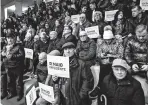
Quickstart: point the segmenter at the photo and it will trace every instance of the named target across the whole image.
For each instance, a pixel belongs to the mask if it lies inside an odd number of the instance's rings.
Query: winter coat
[[[117,24],[117,20],[115,23],[112,23],[113,30],[115,35],[121,35],[122,37],[125,36],[129,35],[130,33],[133,34],[134,32],[134,28],[130,22],[128,21],[130,20],[125,20],[127,21],[122,22],[119,24]]]
[[[81,26],[79,22],[77,25],[76,30],[76,34],[75,34],[78,38],[79,35],[80,30],[81,31],[85,31],[85,28],[90,27],[91,27],[92,24],[87,20],[82,24]]]
[[[97,53],[96,51],[97,56],[101,61],[102,64],[111,64],[114,59],[117,58],[122,58],[123,57],[123,53],[124,49],[122,44],[119,42],[117,41],[119,40],[113,39],[112,38],[112,42],[109,44],[107,44],[103,39],[101,44],[97,44]],[[117,56],[115,57],[106,58],[105,56],[109,55],[107,54],[110,54],[114,56]],[[100,55],[104,54],[106,55],[104,56],[102,56]]]
[[[147,15],[143,13],[141,19],[137,18],[139,17],[133,18],[133,16],[130,20],[130,21],[132,24],[134,28],[135,29],[138,25],[142,24],[147,25],[148,28],[148,16]]]
[[[129,75],[127,73],[127,75],[124,79],[117,81],[114,75],[112,74],[114,73],[111,73],[105,77],[102,84],[101,88],[101,92],[103,92],[107,97],[108,105],[145,105],[145,101],[143,89],[142,88],[140,82],[139,82],[135,79]]]
[[[54,50],[59,50],[60,49],[58,45],[58,44],[60,40],[61,39],[57,39],[53,40],[50,40],[48,48],[47,53],[49,53]]]
[[[83,61],[80,60],[75,57],[71,57],[73,58],[70,58],[70,78],[61,78],[60,81],[61,87],[61,91],[64,96],[66,99],[66,103],[63,105],[90,105],[89,101],[90,101],[88,97],[88,93],[93,87],[93,77],[91,72],[90,69],[86,68],[86,67]],[[65,93],[64,91],[65,89]]]
[[[76,51],[80,59],[85,61],[94,60],[96,53],[96,45],[94,41],[95,40],[93,40],[89,38],[86,38],[88,39],[84,42],[80,41],[81,40],[78,41]]]
[[[4,64],[6,68],[14,68],[12,69],[19,68],[23,68],[19,70],[22,72],[24,66],[25,52],[23,47],[19,45],[15,44],[12,46],[12,49],[11,47],[9,53],[12,57],[9,59],[5,57],[4,60]],[[4,46],[3,50],[6,54],[7,52],[8,54],[6,46]]]
[[[41,41],[40,39],[38,42],[37,40],[37,42],[34,46],[34,50],[36,54],[39,53],[43,52],[47,52],[49,44],[49,40],[48,39],[46,43]]]
[[[62,46],[67,42],[71,42],[75,44],[76,46],[77,41],[75,36],[73,35],[69,35],[67,38],[63,37],[62,37],[57,45],[59,47],[60,51],[62,50]]]
[[[127,43],[125,48],[124,57],[126,60],[128,64],[132,66],[134,64],[140,63],[147,64],[148,64],[148,59],[147,58],[148,54],[147,56],[148,45],[148,41],[147,41],[143,43],[139,42],[136,36],[134,37],[129,39]]]
[[[47,62],[45,62],[42,64],[38,63],[36,72],[37,76],[37,81],[43,83],[44,84],[46,80],[48,73],[47,66]]]
[[[45,84],[48,74],[49,76],[47,66],[47,62],[45,62],[42,64],[38,63],[36,72],[37,76],[37,81],[42,83]],[[60,92],[58,84],[56,83],[52,80],[52,76],[50,74],[49,80],[47,84],[48,85],[53,87],[54,91],[54,95],[59,95],[59,90]]]
[[[64,27],[63,25],[58,25],[60,26],[54,27],[54,31],[56,31],[58,35],[57,37],[60,39],[61,39],[63,33]]]
[[[125,5],[117,3],[117,4],[113,6],[112,4],[108,5],[109,6],[105,9],[108,11],[113,10],[119,10],[124,11],[126,9],[125,6]]]
[[[29,40],[31,41],[25,41],[24,44],[24,48],[34,49],[32,48],[34,48],[34,44],[33,40]]]
[[[99,33],[103,39],[103,37],[104,27],[108,24],[106,23],[102,20],[101,21],[95,22],[91,25],[94,26],[98,26],[99,28]]]

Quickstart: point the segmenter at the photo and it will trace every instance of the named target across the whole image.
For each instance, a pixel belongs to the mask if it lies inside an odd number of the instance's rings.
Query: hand
[[[135,71],[133,72],[138,72],[139,70],[139,68],[137,64],[133,64],[132,67],[132,69]]]
[[[41,93],[39,93],[39,97],[42,98]]]
[[[148,71],[148,65],[143,65],[141,68],[142,71]]]
[[[132,35],[131,32],[128,36],[129,37],[133,36]]]
[[[58,79],[58,77],[56,76],[52,76],[53,81],[57,81]]]
[[[13,58],[12,57],[12,55],[9,54],[5,56],[8,58],[9,59]]]
[[[38,91],[39,89],[39,87],[36,87],[35,90]]]
[[[6,56],[6,53],[4,51],[0,54],[2,54],[2,56]]]

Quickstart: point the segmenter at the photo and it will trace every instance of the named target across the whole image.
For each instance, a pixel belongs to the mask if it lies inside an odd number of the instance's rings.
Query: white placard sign
[[[48,74],[53,75],[57,75],[55,76],[68,78],[70,77],[69,74],[69,57],[57,56],[55,56],[47,55],[47,60]]]
[[[53,2],[55,0],[44,0],[44,2],[47,2],[45,3],[49,2]],[[56,0],[55,3],[59,3],[59,0]]]
[[[39,83],[40,95],[41,93],[42,98],[51,103],[52,103],[53,100],[54,102],[54,92],[53,87],[45,85],[46,84]]]
[[[33,86],[31,90],[30,90],[26,96],[26,99],[27,105],[32,105],[36,99],[37,98],[36,91],[35,87]]]
[[[105,11],[105,21],[113,21],[114,20],[114,16],[118,10],[113,10],[111,11]]]
[[[33,50],[32,49],[24,48],[25,52],[25,58],[28,58],[33,59]]]
[[[71,19],[74,23],[79,23],[79,21],[80,15],[73,15],[72,14]]]
[[[89,27],[85,28],[85,30],[87,33],[89,38],[98,38],[100,36],[99,31],[99,30],[98,26],[91,26],[93,27]]]
[[[140,0],[140,5],[142,9],[147,10],[148,10],[148,0]]]

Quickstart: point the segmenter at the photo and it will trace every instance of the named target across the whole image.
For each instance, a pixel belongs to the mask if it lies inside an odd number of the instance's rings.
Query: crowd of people
[[[108,105],[146,105],[145,97],[148,97],[148,87],[144,88],[141,79],[145,80],[148,86],[148,11],[144,10],[140,7],[140,0],[59,0],[59,3],[54,0],[52,2],[46,3],[42,0],[39,5],[35,0],[32,8],[28,7],[28,10],[20,16],[14,14],[10,16],[5,20],[1,22],[1,88],[1,99],[5,98],[9,99],[17,95],[18,96],[17,100],[19,101],[24,97],[23,90],[24,85],[23,80],[23,74],[30,72],[35,77],[37,78],[37,81],[53,87],[55,95],[55,100],[51,103],[42,98],[39,94],[35,104],[36,105],[91,105],[93,99],[97,96],[98,101],[96,105],[103,105],[99,98],[104,94],[107,98]],[[59,77],[48,74],[47,63],[47,54],[54,56],[60,56],[69,57],[70,78]],[[98,38],[89,38],[88,34],[84,29],[93,26],[98,26],[100,35]],[[100,68],[99,81],[96,87],[94,87],[95,81],[92,71],[92,66],[99,66]],[[115,15],[113,21],[105,21],[105,11],[109,11],[111,10],[118,10]],[[25,58],[25,53],[24,48],[28,48],[34,50],[33,59]],[[79,14],[79,23],[72,22],[71,16]],[[36,87],[36,91],[38,91],[39,87]]]

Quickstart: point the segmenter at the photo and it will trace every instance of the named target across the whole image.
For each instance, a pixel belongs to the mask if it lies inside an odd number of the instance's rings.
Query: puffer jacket
[[[148,45],[148,41],[147,41],[143,43],[139,42],[136,36],[131,38],[130,38],[126,45],[125,50],[124,57],[126,60],[128,64],[132,66],[134,64],[140,63],[147,64],[148,64],[148,58],[147,60],[148,52],[147,54]]]
[[[142,88],[140,82],[139,82],[129,75],[127,73],[127,75],[124,79],[117,81],[114,75],[112,74],[114,73],[111,73],[105,77],[101,86],[101,92],[107,96],[108,105],[145,105],[145,101],[143,89]]]
[[[12,56],[10,59],[9,59],[5,57],[4,59],[4,63],[6,68],[19,68],[17,67],[23,68],[24,66],[25,52],[23,47],[17,44],[14,44],[10,50],[9,54]],[[6,49],[6,46],[4,46],[3,51],[6,53],[8,53]]]

